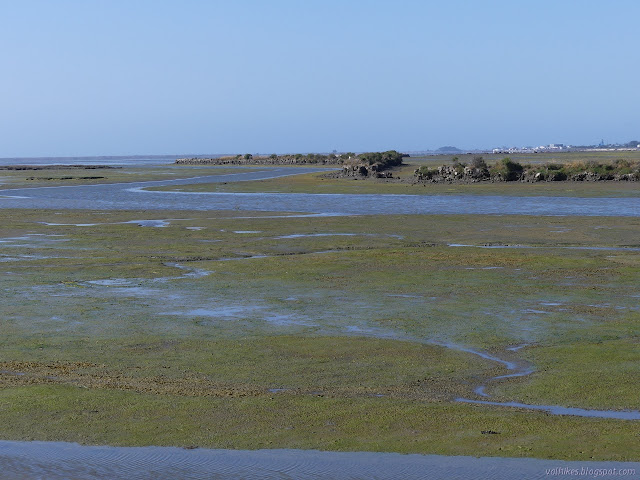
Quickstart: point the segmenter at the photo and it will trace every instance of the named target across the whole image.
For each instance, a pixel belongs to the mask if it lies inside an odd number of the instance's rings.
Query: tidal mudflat
[[[640,262],[637,217],[552,217],[479,215],[366,215],[320,216],[248,211],[16,210],[0,210],[3,228],[0,240],[4,334],[0,348],[0,417],[4,439],[69,441],[90,444],[191,446],[240,449],[281,448],[590,460],[638,461],[638,421],[615,418],[617,412],[638,412]],[[551,414],[525,405],[562,407],[612,413],[611,418]]]
[[[18,166],[2,165],[2,159],[0,159],[0,190],[27,187],[75,186],[82,185],[109,184],[124,182],[163,180],[177,178],[192,177],[203,175],[224,175],[238,172],[238,168],[230,167],[210,167],[206,168],[165,165],[132,166],[131,164],[112,164],[41,165],[26,165]],[[248,167],[242,171],[252,171]]]

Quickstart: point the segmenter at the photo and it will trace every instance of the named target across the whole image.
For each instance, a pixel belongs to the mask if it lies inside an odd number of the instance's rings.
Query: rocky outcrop
[[[354,163],[356,164],[343,165],[342,176],[353,177],[361,177],[384,178],[393,178],[392,172],[384,171],[384,167],[378,164],[369,165],[365,163]]]
[[[585,182],[612,181],[640,181],[640,174],[636,173],[618,174],[603,174],[586,171],[568,175],[560,170],[560,172],[554,171],[546,173],[537,171],[539,172],[526,172],[522,177],[521,181],[533,183],[538,182],[553,182],[562,181]]]
[[[506,158],[489,168],[479,156],[469,165],[458,163],[451,165],[443,165],[437,168],[421,167],[414,172],[414,179],[419,182],[426,183],[472,183],[481,181],[504,182],[518,181],[531,183],[540,182],[574,181],[578,182],[613,181],[640,181],[640,163],[634,164],[625,160],[619,160],[610,164],[601,164],[592,162],[568,164],[523,165]]]
[[[386,178],[393,178],[387,170],[391,168],[402,164],[402,159],[408,155],[392,150],[384,152],[372,152],[357,154],[350,153],[339,155],[331,154],[327,155],[315,154],[276,155],[264,156],[241,155],[216,158],[185,158],[176,160],[175,164],[192,165],[342,165],[343,169],[339,176]]]
[[[289,155],[267,156],[239,156],[230,156],[215,158],[182,158],[175,161],[176,164],[187,165],[339,165],[344,163],[344,159],[334,155],[315,155],[311,156],[307,155]]]
[[[455,182],[468,183],[472,183],[490,179],[489,171],[485,168],[478,168],[469,166],[457,165],[443,165],[435,169],[421,168],[416,170],[414,174],[418,181],[424,182],[441,183],[451,183]]]

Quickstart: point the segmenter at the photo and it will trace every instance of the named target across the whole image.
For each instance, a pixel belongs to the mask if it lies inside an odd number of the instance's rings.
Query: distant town
[[[413,151],[407,151],[406,153],[412,156],[425,155],[449,155],[454,154],[477,153],[509,154],[522,153],[530,154],[532,153],[555,152],[588,151],[640,151],[640,141],[632,141],[622,144],[607,144],[603,141],[596,145],[571,145],[560,143],[554,143],[546,145],[536,146],[514,146],[510,147],[504,146],[491,149],[461,149],[454,146],[444,146],[435,150]]]
[[[640,150],[640,141],[631,141],[625,144],[605,144],[603,140],[597,145],[581,146],[569,145],[558,143],[534,147],[506,147],[494,148],[491,152],[496,154],[507,153],[533,153],[548,152],[571,151],[593,151]]]

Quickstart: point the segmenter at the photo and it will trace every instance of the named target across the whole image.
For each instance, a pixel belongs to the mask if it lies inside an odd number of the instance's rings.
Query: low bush
[[[520,163],[512,161],[508,156],[499,162],[490,170],[492,177],[499,177],[506,181],[513,181],[520,180],[523,174],[524,168]]]

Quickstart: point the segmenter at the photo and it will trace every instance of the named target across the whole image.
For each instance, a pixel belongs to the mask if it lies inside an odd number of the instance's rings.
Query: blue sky
[[[263,153],[434,149],[447,144],[469,149],[554,143],[587,144],[639,139],[640,83],[640,3],[635,0],[476,1],[252,0],[223,1],[101,0],[0,0],[0,157],[207,153]]]

